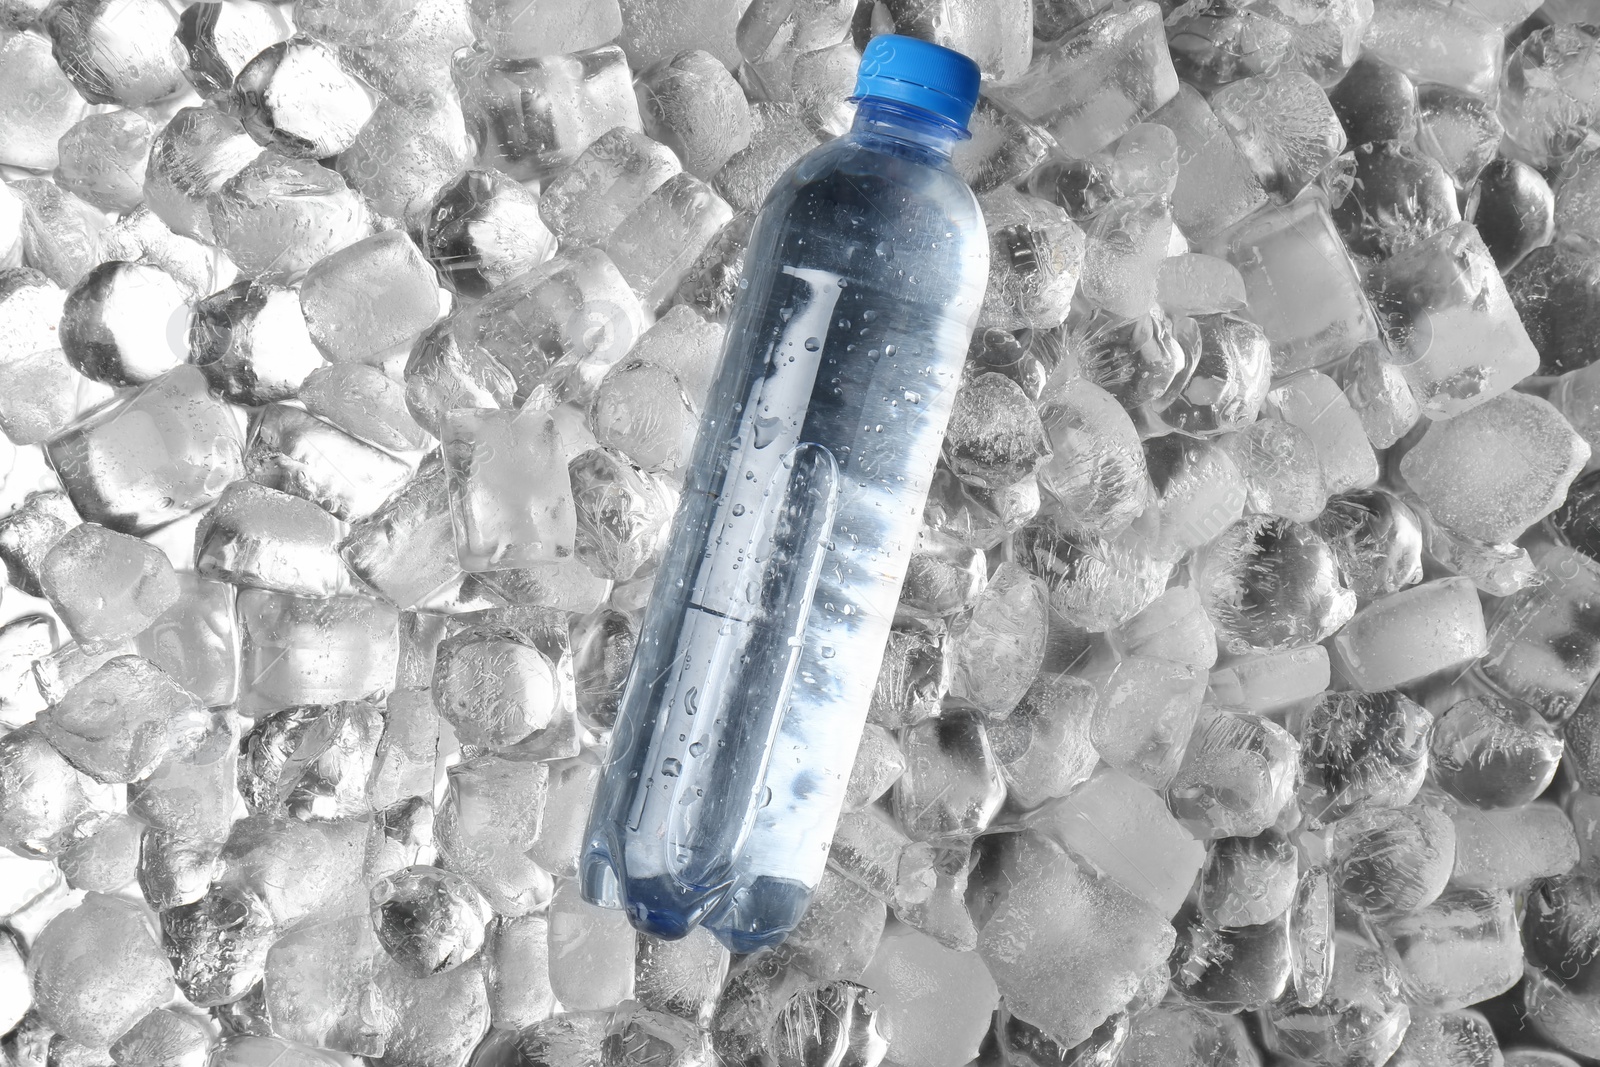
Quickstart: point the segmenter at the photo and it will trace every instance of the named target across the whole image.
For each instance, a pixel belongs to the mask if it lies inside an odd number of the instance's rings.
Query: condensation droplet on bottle
[[[804,345],[805,349],[809,352],[815,352],[819,351],[821,347],[821,341],[815,336],[806,338]]]
[[[760,808],[764,808],[769,807],[773,799],[773,790],[769,787],[764,787],[761,796]]]
[[[662,777],[676,778],[681,772],[682,766],[681,761],[676,758],[669,757],[664,760],[661,771]]]
[[[705,753],[706,745],[703,739],[690,744],[688,751],[691,757],[697,757]]]

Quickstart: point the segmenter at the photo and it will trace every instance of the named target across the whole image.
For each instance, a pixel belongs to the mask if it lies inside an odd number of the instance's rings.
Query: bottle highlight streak
[[[965,56],[919,41],[883,35],[863,55],[853,130],[802,158],[776,185],[753,228],[742,287],[625,689],[581,859],[581,890],[591,902],[625,908],[637,928],[671,939],[702,923],[737,953],[777,943],[797,924],[822,873],[987,277],[988,241],[976,201],[948,161],[977,96],[977,69]]]

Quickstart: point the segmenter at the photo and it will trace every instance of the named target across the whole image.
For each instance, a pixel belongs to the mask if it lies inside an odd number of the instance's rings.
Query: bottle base
[[[667,941],[685,938],[696,926],[703,926],[734,954],[746,954],[781,943],[801,920],[810,902],[813,889],[797,880],[764,875],[747,882],[738,878],[720,885],[703,887],[688,885],[667,875],[644,878],[619,877],[608,858],[590,852],[584,859],[580,876],[580,890],[584,899],[599,906],[623,910],[636,929]]]

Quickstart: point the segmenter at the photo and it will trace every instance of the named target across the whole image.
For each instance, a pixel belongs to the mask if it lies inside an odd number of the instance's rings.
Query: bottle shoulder
[[[761,213],[794,211],[817,201],[835,202],[859,197],[872,208],[863,224],[878,223],[888,230],[902,229],[909,218],[925,226],[943,222],[952,239],[987,238],[981,210],[975,194],[955,170],[949,158],[927,148],[853,130],[806,153],[777,181]]]

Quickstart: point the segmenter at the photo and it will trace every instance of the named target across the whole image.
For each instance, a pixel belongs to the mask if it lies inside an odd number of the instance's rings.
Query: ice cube
[[[828,868],[814,891],[811,906],[779,949],[789,963],[817,981],[824,982],[840,979],[859,980],[878,948],[887,915],[885,904],[866,889],[833,868]]]
[[[287,37],[290,31],[287,19],[277,10],[257,5],[222,2],[204,2],[187,7],[179,16],[177,39],[187,55],[186,74],[191,84],[202,95],[219,101],[231,92],[236,77],[245,65],[265,48]]]
[[[1146,540],[1131,529],[1113,540],[1063,531],[1054,518],[1042,518],[1026,525],[1018,534],[1018,560],[1044,580],[1050,591],[1052,609],[1073,625],[1097,632],[1118,626],[1140,612],[1165,589],[1172,563],[1155,555]]]
[[[1489,646],[1478,669],[1503,694],[1529,705],[1552,722],[1562,721],[1573,712],[1600,671],[1600,646],[1587,617],[1600,593],[1600,567],[1582,553],[1556,545],[1538,544],[1529,553],[1544,579],[1496,603],[1488,618]]]
[[[1539,374],[1577,373],[1600,357],[1591,324],[1600,285],[1600,275],[1595,258],[1561,243],[1534,251],[1506,275],[1506,284],[1514,306],[1540,358]]]
[[[1517,391],[1494,398],[1463,415],[1433,424],[1424,438],[1401,459],[1401,472],[1435,519],[1468,536],[1491,542],[1512,540],[1559,505],[1570,484],[1589,459],[1589,446],[1550,403]]]
[[[990,282],[980,320],[985,325],[1008,329],[1056,327],[1065,321],[1084,266],[1085,233],[1059,206],[1004,186],[981,196],[980,201],[990,238]]]
[[[1378,926],[1378,939],[1395,964],[1405,1000],[1414,1008],[1436,1011],[1451,1011],[1495,996],[1515,985],[1522,972],[1522,948],[1512,896],[1503,890],[1452,888],[1423,908]]]
[[[367,820],[303,821],[280,814],[253,814],[234,823],[222,852],[224,870],[218,884],[260,898],[278,930],[286,930],[306,920],[338,915],[355,915],[364,929],[371,930],[364,908],[366,900],[363,866],[373,826]]]
[[[1387,0],[1374,6],[1374,16],[1363,40],[1363,49],[1421,81],[1448,85],[1481,96],[1493,96],[1500,78],[1502,27],[1473,8],[1446,7],[1431,0]]]
[[[754,214],[758,210],[777,180],[799,156],[817,144],[817,136],[805,122],[796,104],[759,101],[750,108],[751,134],[746,146],[732,155],[715,175],[713,188],[738,212]]]
[[[341,546],[341,553],[351,571],[398,606],[413,607],[446,586],[459,585],[461,570],[455,557],[447,481],[443,463],[434,452],[419,467],[417,473],[369,515],[351,524],[350,531]]]
[[[477,141],[479,165],[495,167],[520,180],[543,179],[556,175],[604,132],[620,125],[639,130],[640,120],[624,53],[617,45],[605,44],[591,49],[518,61],[500,60],[480,47],[457,54],[452,64],[452,78],[461,97],[468,129]]]
[[[1180,340],[1190,353],[1167,392],[1152,405],[1158,420],[1186,433],[1208,436],[1248,426],[1256,417],[1269,388],[1271,361],[1268,339],[1256,323],[1233,313],[1200,315],[1190,320],[1193,330],[1185,329]]]
[[[1249,837],[1263,832],[1277,822],[1285,806],[1293,799],[1299,772],[1299,747],[1287,730],[1268,719],[1249,714],[1223,711],[1203,713],[1185,750],[1183,762],[1165,790],[1169,808],[1197,838]]]
[[[407,345],[438,318],[438,289],[433,269],[416,245],[401,231],[385,231],[338,250],[310,267],[299,287],[300,303],[310,337],[332,363],[374,361],[400,345]]]
[[[9,35],[0,48],[0,83],[6,87],[0,98],[0,127],[0,161],[10,166],[46,171],[59,164],[58,141],[83,117],[89,106],[54,60],[49,39],[38,32],[19,32]]]
[[[30,946],[28,968],[34,994],[34,1009],[58,1034],[94,1048],[106,1048],[149,1012],[165,1004],[173,995],[172,969],[151,931],[149,914],[137,903],[92,892],[78,905],[53,918]]]
[[[285,812],[300,819],[329,819],[364,814],[368,809],[367,787],[383,722],[379,708],[373,703],[354,701],[328,706],[306,705],[287,708],[259,721],[244,739],[238,788],[250,810],[259,813]]]
[[[59,342],[70,363],[89,378],[115,386],[142,385],[185,362],[188,356],[187,335],[189,312],[186,293],[171,276],[157,267],[111,260],[92,269],[68,294],[62,312]]]
[[[550,412],[531,408],[522,410],[462,409],[449,413],[442,431],[458,553],[463,568],[474,571],[511,568],[572,558],[575,549],[576,513],[557,428]],[[529,470],[545,470],[545,478],[531,482],[526,475]]]
[[[1225,440],[1226,446],[1245,477],[1247,488],[1247,506],[1253,511],[1301,522],[1311,522],[1322,512],[1327,495],[1320,462],[1311,437],[1304,429],[1271,416],[1265,416]]]
[[[397,612],[390,606],[357,595],[312,599],[250,588],[238,595],[237,611],[242,633],[240,710],[251,715],[300,704],[330,704],[387,691],[394,685],[397,654]]]
[[[1300,370],[1335,363],[1377,335],[1358,276],[1338,236],[1324,199],[1311,194],[1284,206],[1266,205],[1203,243],[1200,250],[1230,260],[1243,275],[1251,313],[1271,341],[1274,378]]]
[[[551,725],[559,699],[554,665],[540,651],[515,631],[468,627],[440,644],[433,682],[433,697],[442,717],[451,723],[463,743],[494,748],[512,745]]]
[[[351,363],[319,367],[308,374],[298,389],[298,397],[309,412],[364,441],[392,451],[409,451],[424,447],[432,438],[415,423],[406,407],[404,384],[375,367]]]
[[[1377,691],[1414,682],[1430,674],[1465,667],[1487,651],[1487,642],[1477,590],[1469,578],[1444,578],[1389,595],[1360,610],[1334,639],[1335,656],[1340,675],[1360,690]]]
[[[1049,601],[1042,582],[1019,565],[1009,562],[1001,564],[973,605],[970,615],[964,616],[951,627],[954,663],[951,694],[978,708],[992,720],[1007,717],[1033,681],[1043,657]]]
[[[236,693],[238,662],[238,636],[232,586],[203,579],[190,572],[178,572],[179,599],[132,641],[132,650],[171,675],[181,686],[201,699],[208,707],[231,703]]]
[[[1342,390],[1332,378],[1317,371],[1310,371],[1291,378],[1267,393],[1267,410],[1281,420],[1304,430],[1310,437],[1323,474],[1324,487],[1332,495],[1373,484],[1379,475],[1377,459],[1360,419]]]
[[[1284,72],[1233,81],[1214,94],[1210,102],[1215,115],[1229,128],[1264,189],[1281,202],[1291,201],[1346,147],[1345,133],[1324,92],[1309,76],[1298,72]]]
[[[409,102],[425,96],[447,81],[452,52],[471,42],[472,33],[465,4],[443,0],[399,0],[393,4],[382,0],[306,0],[295,8],[295,23],[302,32],[337,45],[343,58],[359,75],[385,94]]]
[[[1426,415],[1435,419],[1458,415],[1492,399],[1538,366],[1538,353],[1520,321],[1499,272],[1474,226],[1459,222],[1376,266],[1365,282],[1385,330],[1393,361],[1400,364]]]
[[[146,777],[163,760],[188,754],[202,741],[208,720],[197,698],[183,690],[163,671],[138,656],[120,656],[110,660],[73,688],[37,720],[39,730],[75,767],[101,782],[131,782]]]
[[[891,630],[869,708],[869,720],[892,729],[913,725],[938,713],[941,700],[949,690],[952,674],[952,662],[946,634],[941,630],[909,629]]]
[[[526,852],[536,838],[543,811],[549,769],[545,763],[516,761],[495,756],[480,756],[452,767],[448,773],[446,793],[435,823],[435,839],[444,867],[470,878],[498,915],[521,916],[548,904],[553,890],[551,876],[532,862]]]
[[[1460,221],[1455,183],[1437,160],[1422,154],[1403,141],[1387,141],[1358,145],[1354,151],[1355,166],[1353,187],[1334,210],[1334,219],[1349,249],[1358,255],[1388,257]]]
[[[1502,1057],[1500,1046],[1489,1021],[1477,1011],[1454,1011],[1433,1015],[1419,1015],[1407,1029],[1405,1037],[1391,1061],[1406,1064],[1453,1063],[1486,1067],[1501,1062],[1518,1067],[1536,1067],[1540,1060],[1526,1061],[1514,1058],[1515,1052]],[[1551,1054],[1540,1051],[1533,1055],[1542,1056]]]
[[[1318,1003],[1302,1007],[1288,1003],[1277,1005],[1266,1012],[1264,1030],[1268,1048],[1293,1054],[1297,1059],[1382,1062],[1398,1047],[1411,1020],[1410,1010],[1399,998],[1399,980],[1394,968],[1377,947],[1353,933],[1342,933],[1334,944],[1333,968],[1326,994]]]
[[[105,258],[101,253],[100,239],[107,220],[103,213],[46,178],[25,178],[11,181],[9,188],[25,203],[22,233],[25,264],[41,272],[61,286],[69,288],[77,284],[86,273]]]
[[[1087,223],[1084,265],[1079,287],[1085,299],[1115,315],[1130,317],[1146,315],[1155,305],[1159,265],[1170,250],[1174,229],[1169,206],[1163,196],[1150,199],[1132,197],[1116,200]],[[1164,127],[1152,127],[1166,132]]]
[[[578,249],[551,259],[488,294],[483,300],[460,306],[418,341],[407,365],[408,401],[419,424],[434,432],[450,408],[523,407],[538,389],[583,394],[626,354],[650,321],[612,259],[599,249]]]
[[[1431,768],[1435,781],[1455,797],[1481,808],[1517,808],[1539,796],[1551,781],[1565,748],[1562,741],[1536,712],[1525,706],[1487,696],[1472,696],[1456,702],[1436,721],[1430,742]],[[1574,769],[1582,781],[1592,781],[1586,756],[1575,751]],[[1581,730],[1584,712],[1581,708],[1567,731]]]
[[[1428,768],[1427,745],[1433,719],[1426,709],[1399,693],[1326,693],[1307,712],[1301,729],[1303,783],[1300,788],[1300,806],[1313,827],[1332,822],[1367,808],[1399,806],[1410,801],[1420,788]]]
[[[106,113],[86,116],[61,135],[58,145],[57,181],[68,191],[103,210],[122,212],[134,209],[144,200],[145,168],[156,127],[136,110],[118,110]]]
[[[297,280],[319,260],[372,233],[372,216],[363,199],[341,175],[312,160],[290,157],[272,148],[255,155],[211,192],[206,201],[210,228],[217,242],[244,273],[270,281]]]
[[[36,855],[47,855],[65,843],[76,820],[90,811],[95,799],[95,783],[69,764],[36,726],[26,726],[0,736],[0,814],[0,844]]]
[[[362,442],[302,410],[283,404],[271,404],[256,410],[250,440],[243,459],[245,477],[262,485],[313,502],[340,520],[356,520],[370,515],[409,478],[410,468],[404,461]]]
[[[989,732],[992,747],[1008,787],[1008,798],[1023,808],[1034,807],[1051,797],[1066,795],[1089,777],[1098,758],[1089,740],[1090,724],[1098,697],[1093,687],[1084,680],[1063,675],[1038,678],[1008,719],[990,725]]]
[[[371,922],[378,941],[387,953],[407,974],[421,978],[455,969],[476,956],[484,944],[486,924],[493,918],[487,904],[470,882],[460,876],[428,866],[410,866],[377,882],[371,890]]]
[[[536,0],[473,0],[468,6],[470,24],[476,38],[499,57],[510,60],[533,59],[541,56],[572,52],[601,45],[615,39],[622,27],[622,16],[616,0],[605,0],[592,4],[559,4],[540,3]]]
[[[1041,406],[1041,419],[1053,453],[1038,471],[1041,488],[1052,494],[1058,503],[1055,513],[1065,532],[1113,536],[1125,529],[1144,508],[1150,491],[1144,454],[1131,418],[1109,393],[1086,380],[1072,380],[1048,392]]]
[[[1115,1061],[1124,1067],[1173,1067],[1177,1064],[1245,1064],[1253,1062],[1244,1049],[1250,1038],[1240,1021],[1195,1007],[1175,1002],[1153,1006],[1136,1013],[1124,1022],[1125,1041]]]
[[[928,1067],[961,1067],[977,1053],[998,993],[985,962],[976,952],[950,950],[926,935],[904,925],[892,924],[879,942],[878,949],[860,981],[878,995],[883,1028],[889,1036],[889,1053],[896,1062],[924,1063]]]
[[[175,37],[178,22],[173,12],[158,0],[64,0],[48,9],[43,19],[58,63],[84,97],[95,103],[109,103],[132,107],[155,103],[188,88],[183,72],[186,57]]]
[[[1217,444],[1179,434],[1171,434],[1147,440],[1144,446],[1161,527],[1155,551],[1167,557],[1180,557],[1205,544],[1244,514],[1248,496],[1245,478],[1229,451]]]
[[[1173,946],[1173,930],[1159,911],[1111,879],[1092,873],[1074,856],[1033,831],[989,837],[975,877],[975,917],[979,925],[978,952],[991,971],[1010,1011],[1066,1045],[1088,1038],[1098,1024],[1133,998],[1142,976],[1164,959]]]
[[[1253,515],[1231,525],[1197,554],[1193,566],[1197,585],[1224,648],[1236,653],[1282,650],[1319,642],[1340,628],[1355,613],[1356,597],[1344,586],[1332,548],[1309,527],[1275,518]]]
[[[40,490],[27,494],[22,503],[0,518],[0,561],[4,561],[10,585],[29,596],[42,597],[41,575],[43,562],[48,553],[66,532],[79,524],[78,518],[65,494],[56,490]]]
[[[501,1030],[523,1029],[549,1017],[554,1006],[548,971],[548,919],[543,915],[528,915],[517,918],[499,918],[489,926],[484,950],[491,1018],[494,1025]]]
[[[1338,557],[1345,581],[1363,603],[1369,603],[1419,581],[1422,575],[1420,519],[1414,510],[1396,496],[1378,489],[1341,494],[1329,500],[1326,508],[1311,525],[1328,540]]]
[[[1100,698],[1093,714],[1090,736],[1095,748],[1108,765],[1153,788],[1163,789],[1176,773],[1195,724],[1207,683],[1205,671],[1197,666],[1142,656],[1129,656],[1120,660],[1100,688]]]
[[[654,190],[681,170],[671,149],[626,126],[618,126],[595,139],[564,171],[541,189],[539,212],[550,229],[565,245],[600,245]]]
[[[1412,914],[1432,903],[1444,889],[1454,864],[1455,832],[1449,817],[1438,809],[1415,803],[1405,807],[1371,808],[1357,812],[1335,823],[1329,841],[1335,883],[1353,908],[1381,920]]]
[[[111,1048],[112,1061],[122,1067],[200,1067],[207,1062],[212,1035],[201,1017],[164,1007],[150,1013],[114,1042]]]
[[[0,627],[0,726],[7,730],[30,723],[48,705],[32,674],[32,660],[53,653],[58,643],[56,621],[48,614],[26,614],[17,617]]]
[[[1187,905],[1175,921],[1178,942],[1169,965],[1173,969],[1172,988],[1185,1000],[1218,1012],[1257,1010],[1281,999],[1291,974],[1288,925],[1283,915],[1262,924],[1237,927],[1215,927],[1201,920],[1196,909]]]
[[[410,104],[391,99],[381,101],[348,147],[338,155],[333,165],[382,220],[380,225],[395,224],[411,230],[425,217],[431,203],[445,185],[458,176],[463,165],[471,161],[460,104],[451,91],[440,88]]]
[[[657,554],[663,543],[677,500],[677,494],[663,479],[640,471],[613,449],[590,449],[571,461],[568,468],[576,518],[575,555],[598,576],[626,581]]]
[[[1405,73],[1369,53],[1355,60],[1345,78],[1329,90],[1330,102],[1345,128],[1349,144],[1356,145],[1411,138],[1416,133],[1417,121],[1416,87]]]
[[[187,107],[179,110],[153,138],[144,183],[146,203],[176,233],[209,243],[214,238],[208,207],[209,199],[262,152],[260,147],[250,138],[238,120],[210,107]]]
[[[557,245],[541,216],[539,199],[520,183],[493,169],[467,170],[441,188],[430,205],[421,232],[421,246],[444,286],[461,295],[479,297],[549,259]]]
[[[1202,95],[1194,87],[1181,83],[1176,96],[1149,116],[1149,121],[1167,126],[1175,134],[1179,150],[1179,170],[1171,200],[1174,219],[1185,234],[1196,239],[1206,238],[1244,217],[1267,200],[1267,194],[1250,161]]]
[[[165,555],[149,544],[90,522],[71,528],[59,538],[40,563],[40,588],[77,640],[86,643],[111,643],[140,633],[178,600],[179,590],[175,574]]]
[[[233,86],[233,109],[252,138],[262,145],[292,156],[316,159],[331,156],[348,148],[374,111],[377,101],[368,86],[345,69],[335,48],[313,37],[300,35],[264,47],[239,70]]]
[[[173,232],[147,203],[141,203],[98,234],[98,259],[143,263],[158,267],[172,276],[193,300],[231,284],[237,277],[237,268],[219,249]]]
[[[1158,6],[1140,1],[1123,10],[1109,10],[1094,16],[1047,49],[1022,76],[995,93],[1024,117],[1045,127],[1056,139],[1065,154],[1082,158],[1105,146],[1173,98],[1179,86],[1168,51]]]
[[[1046,160],[1049,154],[1049,145],[1042,131],[981,94],[968,125],[972,137],[956,146],[952,159],[957,172],[976,192],[985,193],[1016,182]]]
[[[551,987],[557,999],[566,1009],[580,1011],[610,1009],[633,996],[635,933],[624,912],[598,908],[580,899],[575,883],[564,882],[551,902],[549,931]]]
[[[648,313],[663,309],[722,227],[732,219],[733,209],[710,187],[691,174],[676,174],[658,187],[618,224],[603,246]]]
[[[176,754],[159,764],[149,775],[129,786],[128,813],[151,827],[197,840],[220,843],[226,838],[232,814],[232,794],[237,776],[239,730],[230,714],[215,711],[207,717],[204,730],[192,750]]]
[[[733,77],[718,59],[703,49],[692,49],[663,59],[639,73],[635,86],[644,132],[676,153],[685,171],[708,181],[728,159],[748,145],[751,134],[750,108]]]
[[[664,4],[656,0],[621,0],[623,28],[618,40],[633,67],[640,70],[687,49],[704,48],[728,69],[735,69],[742,59],[735,38],[737,25],[745,5],[737,0],[678,0]]]
[[[1512,810],[1486,811],[1464,806],[1453,812],[1457,843],[1455,864],[1451,877],[1452,885],[1482,889],[1516,890],[1537,881],[1567,874],[1574,869],[1580,854],[1572,823],[1564,811],[1552,803],[1537,802]]]
[[[1142,900],[1163,918],[1176,914],[1205,859],[1205,849],[1172,815],[1158,793],[1116,770],[1103,769],[1072,794],[1049,802],[1026,817],[1025,825],[1084,860],[1092,869]]]
[[[80,411],[110,397],[105,387],[84,380],[66,360],[57,332],[66,294],[45,276],[23,267],[0,273],[0,321],[5,324],[6,336],[0,343],[0,380],[8,395],[0,401],[0,428],[14,444],[32,444],[55,435]]]
[[[233,482],[202,520],[196,535],[195,568],[201,576],[238,585],[310,597],[330,596],[351,591],[349,577],[337,548],[349,527],[314,504],[249,481]]]
[[[1374,448],[1383,449],[1392,446],[1414,427],[1421,417],[1421,407],[1406,381],[1403,369],[1388,360],[1387,348],[1382,340],[1375,340],[1357,349],[1338,375],[1351,406],[1355,409]]]
[[[292,1040],[337,1051],[378,1055],[384,1051],[386,1021],[381,995],[374,979],[386,959],[365,914],[305,925],[274,942],[266,957],[263,985],[274,1031]]]
[[[893,807],[909,835],[918,840],[937,842],[969,839],[987,828],[1004,802],[1005,787],[981,718],[976,714],[953,711],[910,728],[903,736],[908,768],[893,787]]]
[[[1287,913],[1299,882],[1296,852],[1288,837],[1281,832],[1270,829],[1254,837],[1238,836],[1224,838],[1211,844],[1200,877],[1197,901],[1200,917],[1215,927],[1250,926],[1268,922]]]
[[[242,279],[195,303],[188,331],[189,361],[201,369],[212,387],[231,403],[256,406],[294,398],[308,375],[323,364],[323,357],[313,343],[295,291],[252,279]]]

